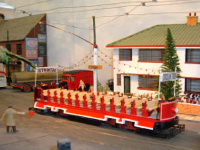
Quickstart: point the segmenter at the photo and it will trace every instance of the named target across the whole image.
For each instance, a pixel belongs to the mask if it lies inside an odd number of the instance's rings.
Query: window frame
[[[17,55],[22,55],[22,44],[16,44],[16,47]]]
[[[11,52],[11,44],[7,43],[6,45],[6,49]]]
[[[200,80],[200,79],[193,79],[189,78],[185,78],[185,91],[188,92],[196,93],[200,93],[200,89],[199,87],[199,90],[195,91],[191,89],[195,88],[191,86],[200,87]],[[199,84],[195,85],[191,85],[194,84],[197,83]],[[191,82],[192,80],[193,82],[193,83]],[[198,82],[196,81],[198,80]]]
[[[159,76],[145,76],[139,75],[138,78],[138,89],[146,89],[157,90],[158,83],[159,79]],[[150,84],[152,83],[153,80],[155,82],[152,84],[156,84],[154,85]],[[143,80],[142,82],[140,81]]]
[[[164,55],[165,53],[165,49],[139,49],[138,56],[138,62],[163,62]],[[154,54],[157,52],[157,55]],[[155,59],[156,58],[158,59]]]
[[[38,50],[39,57],[40,56],[46,56],[46,45],[44,44],[39,44],[38,47],[39,52]],[[44,52],[43,53],[39,53],[41,52],[41,48],[39,47],[43,46],[44,48]]]
[[[46,28],[45,24],[40,24],[40,33],[46,33]]]
[[[117,74],[117,86],[121,86],[121,74]]]
[[[130,48],[128,49],[119,49],[119,61],[132,61],[132,49]],[[129,53],[130,54],[127,53],[128,51]]]
[[[186,63],[199,63],[200,64],[200,49],[186,49],[185,60]],[[194,56],[192,56],[192,54],[190,56],[189,53],[192,53],[193,50],[193,53],[194,53],[194,51],[198,51],[199,55],[196,55],[196,54],[195,55],[193,54]],[[191,57],[197,57],[196,59],[199,60],[199,61],[193,61],[194,58],[193,59]],[[198,59],[198,56],[199,56],[199,59]]]

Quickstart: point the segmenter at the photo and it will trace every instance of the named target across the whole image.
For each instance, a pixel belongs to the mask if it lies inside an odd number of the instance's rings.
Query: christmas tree
[[[180,78],[179,80],[181,70],[179,66],[180,65],[179,60],[179,56],[178,58],[177,52],[175,48],[175,43],[170,30],[168,27],[167,34],[166,43],[165,52],[163,60],[164,62],[162,66],[161,67],[163,72],[175,72],[175,68],[176,69],[177,75],[176,86],[176,90],[175,97],[178,97],[181,92]],[[161,85],[161,91],[162,95],[164,95],[166,101],[167,101],[174,97],[174,86],[175,82],[173,81],[169,81],[167,82],[163,82]]]

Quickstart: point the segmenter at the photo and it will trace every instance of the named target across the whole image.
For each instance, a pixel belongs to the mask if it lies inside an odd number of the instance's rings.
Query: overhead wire
[[[126,13],[123,14],[118,16],[113,19],[103,23],[95,27],[98,28],[103,25],[113,21],[119,18],[120,17],[128,14],[135,10],[137,7],[141,5],[142,4],[138,5],[137,5],[132,9]]]
[[[54,1],[52,0],[45,0],[47,1],[38,2],[29,4],[16,7],[16,9],[20,8],[34,5],[43,3],[51,1]]]
[[[80,29],[89,30],[94,30],[92,29],[84,28],[71,25],[64,24],[60,23],[54,23],[52,24],[63,25],[69,27]]]
[[[114,9],[118,8],[127,7],[138,6],[136,5],[125,5],[121,6],[107,7],[102,8],[88,9],[81,10],[67,11],[51,12],[47,12],[45,13],[50,14],[65,13],[71,13],[80,12],[95,11],[109,9]],[[181,1],[174,1],[176,2],[172,1],[165,1],[168,2],[172,2],[174,3],[160,4],[155,4],[157,5],[153,4],[149,4],[148,7],[153,7],[151,6],[155,7],[154,6],[156,7],[158,6],[171,5],[181,4],[194,3],[198,3],[200,2],[199,0],[195,0],[191,1],[193,0],[187,1],[183,1],[183,0]],[[145,4],[151,2],[149,1],[144,2],[146,1],[142,2],[143,3]],[[37,12],[46,12],[44,11],[34,11]],[[33,10],[32,14],[34,12]],[[75,7],[70,7],[73,8]]]

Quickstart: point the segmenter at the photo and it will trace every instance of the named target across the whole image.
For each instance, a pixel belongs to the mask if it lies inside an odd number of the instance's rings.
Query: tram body
[[[116,126],[120,128],[131,130],[146,132],[152,131],[152,134],[158,135],[166,138],[171,137],[185,130],[185,125],[179,125],[179,119],[177,115],[177,101],[175,100],[167,102],[163,101],[159,101],[157,108],[152,111],[157,112],[156,115],[151,115],[151,110],[147,109],[148,102],[142,103],[142,108],[136,108],[134,103],[136,102],[131,100],[131,106],[124,106],[126,100],[122,99],[121,104],[117,106],[114,102],[114,99],[111,99],[109,104],[106,104],[104,98],[106,95],[99,96],[101,100],[97,102],[97,98],[92,93],[92,100],[86,97],[87,92],[82,98],[81,92],[75,92],[74,97],[71,96],[69,91],[67,98],[65,93],[64,93],[66,89],[54,89],[53,91],[47,90],[45,96],[43,89],[39,87],[37,87],[34,92],[34,100],[35,102],[34,107],[36,111],[43,112],[52,112],[55,114],[62,116],[74,116],[82,118],[85,118],[98,121],[107,123],[113,126]],[[139,115],[138,111],[142,112]]]

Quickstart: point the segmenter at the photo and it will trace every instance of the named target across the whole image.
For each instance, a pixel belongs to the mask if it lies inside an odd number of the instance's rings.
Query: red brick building
[[[39,66],[47,66],[47,53],[46,32],[46,25],[44,24],[40,24],[41,22],[46,23],[46,14],[42,14],[29,16],[7,20],[4,20],[4,15],[0,14],[0,46],[6,47],[8,50],[14,53],[22,56],[30,60]],[[23,63],[25,62],[10,61],[9,66],[9,71],[10,73],[18,71],[29,71],[31,70],[30,66],[29,66]],[[6,66],[5,69],[7,73],[8,73],[8,70]]]

